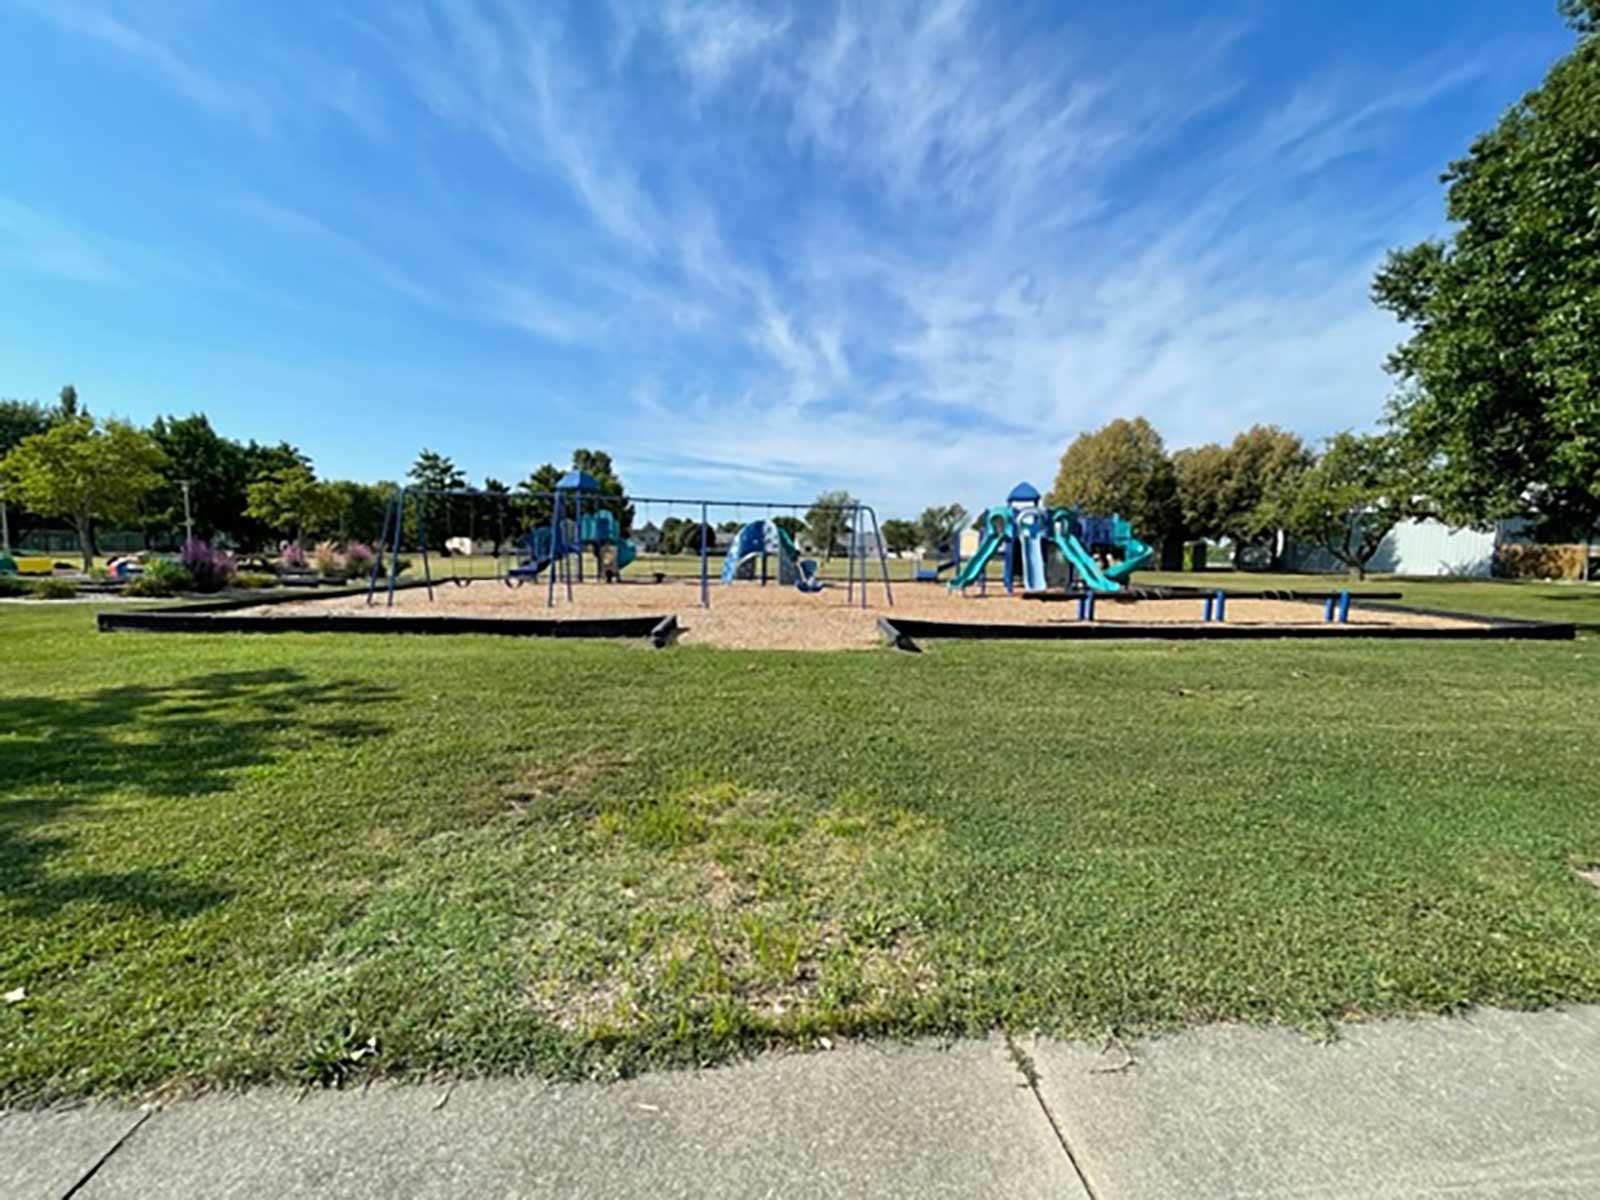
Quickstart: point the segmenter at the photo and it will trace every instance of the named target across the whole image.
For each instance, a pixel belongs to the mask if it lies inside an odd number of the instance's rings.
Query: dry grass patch
[[[828,805],[726,782],[694,781],[647,798],[602,807],[591,820],[585,850],[610,902],[586,889],[528,941],[532,1000],[544,1017],[566,1032],[595,1044],[635,1037],[656,1021],[706,1021],[711,1036],[766,1031],[776,1036],[870,1022],[889,1006],[932,991],[936,977],[919,924],[882,885],[885,867],[937,853],[938,829],[925,817],[850,792]]]

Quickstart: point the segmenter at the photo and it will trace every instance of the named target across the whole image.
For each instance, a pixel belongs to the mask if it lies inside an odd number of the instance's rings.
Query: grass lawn
[[[1314,1029],[1342,1016],[1600,999],[1600,895],[1571,869],[1600,858],[1595,756],[1597,643],[943,644],[925,653],[784,654],[473,638],[94,635],[88,607],[4,605],[0,618],[0,992],[25,989],[23,1001],[0,1004],[0,1103],[274,1079],[331,1082],[365,1073],[531,1071],[605,1075],[834,1035],[1033,1030],[1086,1036],[1222,1019],[1291,1021]]]

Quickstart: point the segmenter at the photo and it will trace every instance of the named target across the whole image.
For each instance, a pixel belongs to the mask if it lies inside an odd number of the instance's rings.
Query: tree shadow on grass
[[[167,684],[121,686],[74,698],[0,696],[0,901],[15,914],[39,916],[85,898],[181,917],[195,914],[227,898],[223,889],[194,886],[151,869],[57,872],[48,863],[71,848],[70,818],[92,819],[97,802],[116,791],[155,801],[182,801],[229,791],[239,770],[274,761],[317,738],[356,742],[386,733],[386,726],[360,716],[359,708],[389,699],[394,690],[355,680],[318,682],[288,668],[205,674]]]

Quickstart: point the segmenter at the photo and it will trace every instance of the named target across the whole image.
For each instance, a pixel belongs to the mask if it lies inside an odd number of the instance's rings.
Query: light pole
[[[10,557],[11,553],[7,508],[4,485],[0,485],[0,554]]]
[[[191,503],[190,496],[191,480],[183,479],[178,481],[182,487],[185,517],[186,541],[193,541]]]

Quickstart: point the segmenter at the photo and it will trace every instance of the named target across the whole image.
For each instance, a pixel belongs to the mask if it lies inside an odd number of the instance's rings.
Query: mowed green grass
[[[1573,869],[1600,858],[1595,643],[934,644],[925,655],[754,653],[484,638],[95,635],[87,606],[0,605],[0,990],[26,997],[0,1006],[0,1103],[271,1080],[329,1083],[364,1075],[519,1071],[602,1076],[838,1036],[1029,1031],[1092,1036],[1218,1020],[1287,1021],[1311,1028],[1360,1015],[1600,999],[1600,896]]]

